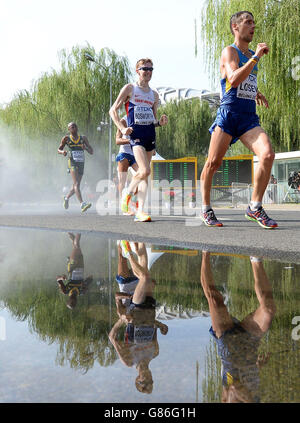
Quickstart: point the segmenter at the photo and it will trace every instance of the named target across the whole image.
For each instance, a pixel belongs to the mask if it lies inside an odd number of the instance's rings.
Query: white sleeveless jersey
[[[128,121],[128,126],[137,125],[149,125],[153,124],[155,120],[152,108],[155,102],[155,98],[153,90],[150,87],[148,92],[143,91],[137,84],[133,84],[133,89],[132,94],[130,98],[125,105]]]
[[[127,144],[120,145],[119,152],[119,154],[122,153],[133,155],[133,153],[132,148],[130,144],[131,143]],[[123,134],[122,139],[126,139],[130,140],[130,137]],[[125,116],[121,119],[123,119],[126,121],[127,127],[128,125],[127,116]]]

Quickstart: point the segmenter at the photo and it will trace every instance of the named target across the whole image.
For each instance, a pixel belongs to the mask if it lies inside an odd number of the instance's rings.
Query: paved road
[[[0,214],[0,227],[34,228],[61,231],[76,231],[101,236],[107,236],[113,239],[124,239],[142,241],[160,245],[177,246],[195,249],[202,249],[218,252],[264,256],[263,257],[292,262],[300,262],[300,211],[296,209],[292,210],[268,210],[269,215],[278,221],[279,227],[274,230],[265,230],[256,224],[245,219],[243,209],[216,209],[216,213],[219,219],[223,221],[224,228],[209,228],[202,224],[198,217],[167,216],[154,216],[151,223],[135,223],[132,217],[126,216],[101,216],[91,209],[85,214],[81,214],[76,210],[71,211],[46,210],[32,214],[32,210],[22,210],[16,211],[12,214],[8,214],[3,207]]]

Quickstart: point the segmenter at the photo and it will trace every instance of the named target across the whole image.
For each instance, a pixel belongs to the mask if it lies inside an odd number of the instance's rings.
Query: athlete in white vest
[[[155,127],[166,125],[168,120],[166,115],[162,115],[158,121],[156,117],[159,100],[158,93],[150,88],[149,83],[152,76],[153,64],[151,59],[146,58],[138,61],[136,65],[136,71],[138,75],[138,80],[136,84],[127,84],[121,90],[115,102],[110,110],[110,116],[123,135],[129,135],[131,144],[136,162],[138,166],[138,171],[134,176],[127,190],[123,195],[121,207],[123,212],[128,212],[129,203],[137,188],[138,188],[138,210],[135,217],[135,221],[144,222],[151,221],[151,217],[144,212],[144,206],[148,185],[148,177],[151,171],[150,166],[151,159],[155,150]],[[117,111],[124,105],[125,105],[128,122],[128,127],[121,121]]]

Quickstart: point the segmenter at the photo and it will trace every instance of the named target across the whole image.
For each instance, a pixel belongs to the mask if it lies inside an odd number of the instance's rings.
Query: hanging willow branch
[[[231,15],[240,10],[249,10],[254,16],[256,24],[255,36],[250,46],[254,51],[258,42],[266,42],[270,48],[270,53],[259,62],[258,85],[261,92],[265,94],[268,99],[270,108],[266,109],[258,107],[257,111],[261,119],[261,123],[271,137],[276,151],[299,150],[300,130],[299,110],[300,106],[300,78],[295,78],[296,58],[300,56],[300,0],[254,0],[250,1],[234,0],[207,0],[202,11],[201,20],[201,31],[205,46],[204,57],[207,64],[207,69],[214,84],[220,79],[219,62],[222,49],[234,41],[230,30],[229,23]]]
[[[108,121],[109,117],[108,113],[110,101],[109,86],[109,75],[108,64],[112,75],[113,98],[115,98],[122,86],[129,82],[131,75],[130,66],[127,58],[119,56],[112,50],[105,48],[98,53],[88,44],[84,47],[73,47],[70,51],[62,50],[60,54],[61,70],[53,70],[44,74],[34,82],[31,90],[18,92],[12,101],[0,111],[0,120],[10,128],[16,129],[24,138],[29,137],[37,139],[44,137],[49,137],[57,140],[65,133],[68,122],[76,121],[81,131],[93,138],[97,138],[97,127],[100,121]],[[87,61],[84,55],[87,50],[92,54],[97,63]],[[104,67],[96,65],[101,63]]]

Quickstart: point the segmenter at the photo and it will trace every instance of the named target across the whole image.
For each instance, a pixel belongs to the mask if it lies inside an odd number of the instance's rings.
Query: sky
[[[0,104],[8,103],[18,91],[31,88],[32,82],[36,80],[45,72],[60,68],[58,52],[63,49],[71,50],[74,45],[84,46],[88,43],[98,52],[101,48],[107,47],[112,49],[119,55],[126,55],[133,69],[137,60],[144,56],[152,58],[155,67],[151,83],[151,87],[167,86],[177,88],[212,89],[209,77],[204,65],[201,50],[201,41],[198,29],[198,54],[195,58],[195,19],[199,20],[204,0],[153,0],[149,2],[137,0],[0,0],[0,55],[1,59]]]

